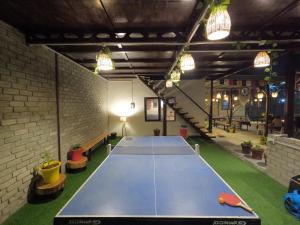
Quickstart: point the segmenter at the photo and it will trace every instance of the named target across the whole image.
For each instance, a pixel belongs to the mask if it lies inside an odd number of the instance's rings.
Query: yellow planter
[[[57,161],[52,161],[54,162],[49,163],[49,165],[52,165],[57,163],[58,165],[54,167],[47,169],[42,168],[42,165],[38,167],[38,169],[40,173],[43,178],[45,183],[51,184],[57,182],[59,179],[60,170],[61,162]]]

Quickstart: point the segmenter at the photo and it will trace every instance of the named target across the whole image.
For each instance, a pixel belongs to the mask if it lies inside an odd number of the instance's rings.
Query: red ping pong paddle
[[[254,211],[251,208],[243,204],[239,198],[235,195],[227,193],[221,193],[219,196],[219,201],[221,204],[225,204],[224,203],[228,205],[236,207],[240,207],[252,213]]]

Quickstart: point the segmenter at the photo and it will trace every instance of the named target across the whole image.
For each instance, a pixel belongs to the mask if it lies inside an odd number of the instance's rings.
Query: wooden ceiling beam
[[[207,56],[199,59],[195,58],[194,57],[195,62],[204,63],[231,63],[229,62],[236,63],[245,63],[253,60],[246,57],[242,57],[242,56],[238,58],[230,57],[223,57],[219,59],[218,57],[207,57]],[[112,60],[116,63],[147,63],[171,63],[174,61],[170,58],[140,58],[136,59],[128,59],[130,60],[122,59],[114,59]],[[80,59],[74,58],[72,59],[78,63],[83,64],[97,63],[95,59]]]
[[[26,34],[26,39],[27,43],[33,45],[38,44],[42,44],[54,46],[79,45],[99,45],[116,46],[119,44],[126,46],[167,45],[176,46],[181,46],[185,44],[185,40],[187,37],[181,29],[179,30],[175,28],[167,28],[163,30],[139,28],[132,29],[119,30],[110,30],[86,31],[38,31],[32,32],[28,31]],[[232,30],[229,37],[225,40],[217,41],[209,41],[200,35],[198,35],[191,40],[189,44],[190,46],[197,45],[227,45],[236,44],[237,42],[245,44],[260,44],[265,42],[286,43],[300,43],[300,27],[292,29],[290,28],[285,29],[283,28],[275,29],[275,28],[263,30],[254,30],[245,28],[241,30]]]

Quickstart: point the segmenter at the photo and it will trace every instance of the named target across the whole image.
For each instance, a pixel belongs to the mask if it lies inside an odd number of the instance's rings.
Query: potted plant
[[[42,156],[42,163],[37,167],[37,171],[43,178],[44,182],[48,184],[52,184],[58,181],[59,179],[60,170],[61,162],[56,160],[53,160],[48,152],[45,152]]]
[[[160,136],[160,129],[158,128],[156,128],[152,131],[154,131],[154,136]]]
[[[250,154],[251,152],[252,147],[253,145],[251,141],[243,141],[245,142],[241,143],[242,151],[244,154]]]
[[[267,139],[267,137],[263,136],[261,136],[260,139],[260,144],[262,145],[266,145]]]
[[[237,126],[233,125],[229,127],[228,130],[230,133],[235,133],[236,129],[236,127]]]
[[[71,160],[73,161],[77,161],[81,160],[83,151],[83,149],[80,144],[76,144],[72,145],[70,152],[71,150]]]
[[[262,160],[264,152],[264,149],[260,147],[262,146],[257,145],[253,148],[252,149],[252,157],[253,159]]]

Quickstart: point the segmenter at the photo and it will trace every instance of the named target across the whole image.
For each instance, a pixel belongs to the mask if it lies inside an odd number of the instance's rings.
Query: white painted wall
[[[127,117],[126,125],[127,131],[127,135],[153,135],[153,129],[160,128],[162,133],[162,122],[146,122],[144,116],[144,97],[158,97],[138,79],[133,79],[133,100],[136,106],[134,110],[130,108],[132,87],[132,80],[109,81],[108,90],[108,99],[109,121],[109,128],[110,132],[116,132],[120,136],[122,132],[122,123],[120,120],[121,115]],[[196,81],[197,82],[189,81],[182,81],[181,86],[184,89],[202,104],[204,104],[204,88],[201,88],[202,82]],[[168,135],[178,135],[180,126],[186,123],[178,116],[176,116],[176,121],[167,123],[168,130],[167,131]],[[183,97],[178,95],[178,100],[184,103],[181,105],[189,110],[193,111],[192,104],[188,103]],[[189,128],[189,135],[194,135],[198,134],[191,128]],[[173,87],[170,93],[176,95],[176,91]],[[197,117],[202,118],[199,113],[192,113]]]

